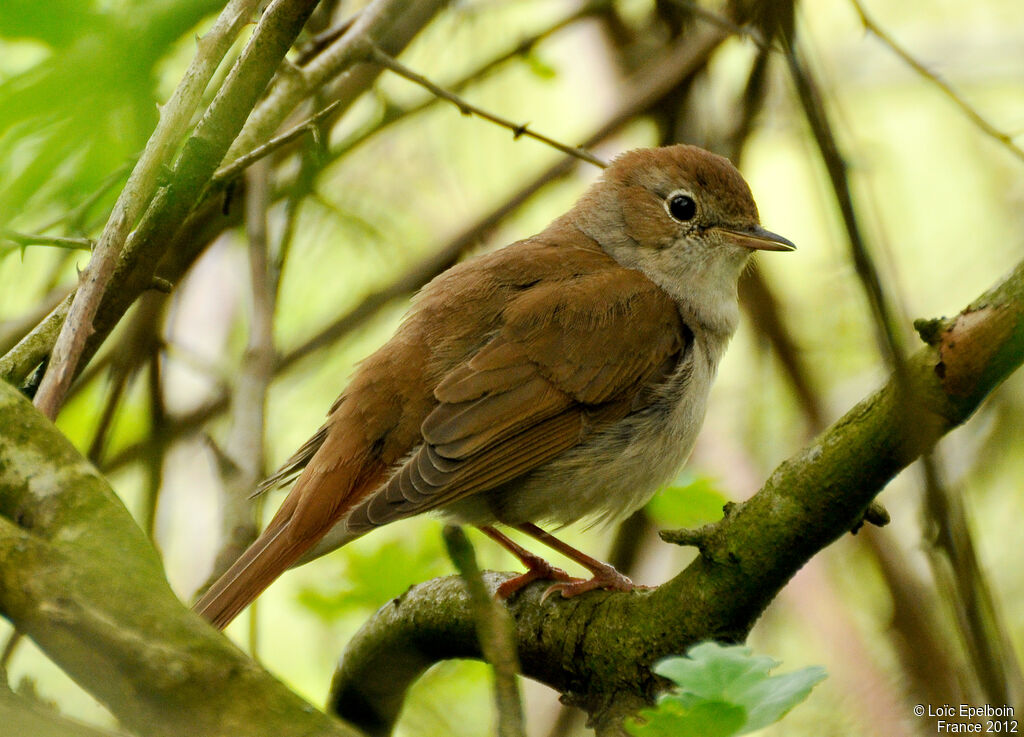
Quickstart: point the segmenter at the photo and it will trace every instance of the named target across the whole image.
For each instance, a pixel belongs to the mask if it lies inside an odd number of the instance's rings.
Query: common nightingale
[[[424,286],[392,339],[363,362],[329,412],[327,422],[265,483],[266,487],[297,481],[264,532],[196,604],[197,611],[222,628],[287,568],[337,548],[382,525],[435,509],[462,523],[475,525],[516,554],[529,570],[498,589],[504,597],[536,578],[551,578],[564,597],[599,588],[629,591],[635,586],[614,568],[569,547],[535,525],[619,518],[643,505],[658,487],[673,477],[690,453],[703,420],[708,393],[720,359],[738,323],[737,281],[753,250],[790,251],[793,243],[762,228],[750,188],[728,160],[691,145],[634,150],[617,158],[572,208],[537,235],[453,266]],[[578,561],[594,574],[589,580],[575,579],[509,540],[495,525],[517,528]]]

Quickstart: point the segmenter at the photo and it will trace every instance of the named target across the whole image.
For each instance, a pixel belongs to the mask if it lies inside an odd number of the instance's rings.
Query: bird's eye
[[[697,210],[697,206],[693,198],[686,194],[680,193],[673,193],[666,201],[666,208],[671,217],[680,222],[686,222],[691,220],[695,217]]]

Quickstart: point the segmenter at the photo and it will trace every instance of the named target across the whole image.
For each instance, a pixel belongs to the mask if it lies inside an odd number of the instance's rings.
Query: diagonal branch
[[[50,418],[55,417],[74,376],[87,339],[93,331],[92,324],[129,232],[153,196],[161,168],[169,163],[174,148],[178,145],[209,82],[242,27],[249,19],[257,4],[254,0],[232,0],[221,14],[214,26],[198,43],[196,56],[169,102],[162,110],[158,125],[120,195],[109,218],[91,259],[52,352],[50,364],[36,397],[36,405]]]
[[[876,37],[914,71],[933,84],[960,109],[967,118],[984,133],[998,142],[1017,158],[1024,162],[1024,149],[1015,144],[1012,135],[997,128],[976,110],[948,83],[929,69],[896,41],[889,33],[869,16],[859,0],[851,0],[864,28]]]
[[[387,54],[376,45],[370,45],[370,59],[400,76],[425,88],[434,95],[451,103],[465,116],[476,116],[512,131],[513,137],[517,139],[524,136],[536,140],[561,152],[595,165],[604,169],[608,164],[580,147],[573,147],[530,129],[527,124],[518,124],[503,117],[474,105],[452,92],[444,89]]]
[[[762,489],[747,502],[730,507],[722,521],[698,530],[665,536],[699,547],[701,555],[675,578],[649,594],[596,593],[570,600],[551,599],[540,604],[544,584],[532,585],[508,603],[516,624],[522,672],[563,692],[563,699],[586,709],[600,731],[614,732],[622,717],[653,698],[659,686],[648,669],[654,661],[707,638],[742,641],[771,600],[806,561],[858,524],[870,502],[886,483],[948,431],[965,421],[997,386],[1024,362],[1024,261],[1002,283],[987,292],[955,318],[935,322],[929,344],[907,358],[908,381],[923,421],[912,427],[905,420],[905,405],[895,379],[858,404],[810,445],[776,468]],[[331,709],[359,724],[387,724],[396,716],[405,688],[433,663],[452,657],[481,657],[461,582],[450,577],[423,583],[379,611],[351,641],[332,684]],[[505,574],[491,574],[487,584],[496,589]],[[379,676],[383,662],[388,665],[386,682]]]
[[[0,383],[0,489],[0,613],[37,644],[56,665],[109,708],[126,727],[141,737],[175,737],[188,734],[209,737],[300,737],[314,734],[326,737],[356,737],[354,732],[313,708],[264,671],[180,602],[171,590],[156,552],[104,479],[77,452],[67,439],[9,384]]]

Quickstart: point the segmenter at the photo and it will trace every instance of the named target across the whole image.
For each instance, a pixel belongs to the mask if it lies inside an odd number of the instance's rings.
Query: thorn
[[[555,583],[548,587],[541,596],[540,600],[540,604],[544,604],[547,599],[557,591],[561,591],[563,584],[559,583]]]

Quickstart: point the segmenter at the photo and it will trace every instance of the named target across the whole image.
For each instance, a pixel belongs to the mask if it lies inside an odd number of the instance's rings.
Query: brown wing
[[[356,533],[453,502],[469,495],[491,489],[526,473],[578,444],[589,433],[628,414],[643,391],[663,378],[666,362],[679,355],[689,334],[670,298],[639,273],[616,268],[583,274],[559,282],[534,284],[510,301],[503,315],[504,325],[480,351],[445,375],[433,392],[438,404],[422,423],[423,442],[384,487],[355,507],[347,519],[347,528]]]

